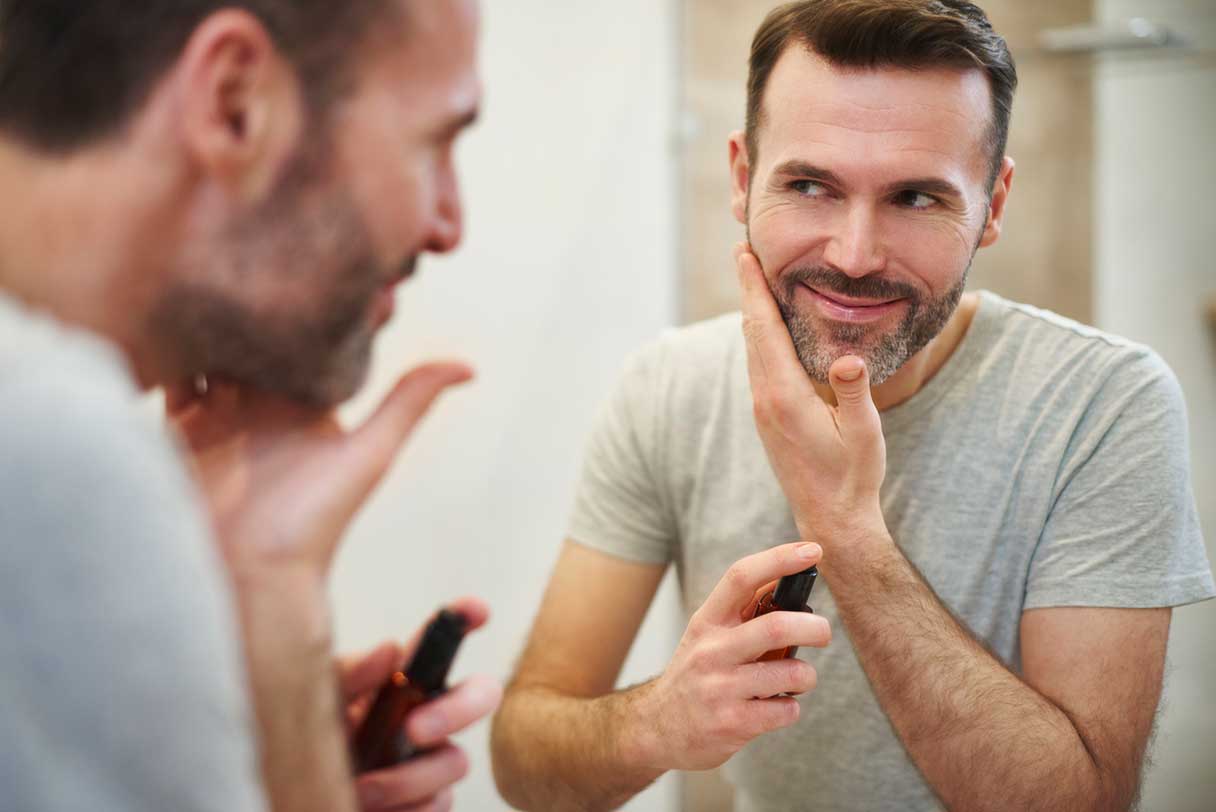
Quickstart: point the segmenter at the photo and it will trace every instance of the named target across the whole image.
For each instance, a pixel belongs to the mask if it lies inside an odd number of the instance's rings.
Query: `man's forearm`
[[[347,812],[356,808],[338,699],[339,694],[332,661],[330,620],[323,581],[310,571],[278,571],[238,574],[236,584],[249,674],[260,737],[261,768],[272,807],[276,812]]]
[[[492,738],[495,778],[501,793],[515,807],[526,810],[593,812],[618,808],[664,773],[647,753],[652,749],[653,733],[637,723],[639,703],[643,703],[652,683],[594,698],[571,697],[541,686],[510,686],[494,723]]]
[[[855,544],[837,545],[820,567],[833,593],[839,613],[879,701],[914,762],[946,805],[951,809],[1088,810],[1126,808],[1134,796],[1135,783],[1107,775],[1093,759],[1080,732],[1065,713],[1006,668],[957,621],[883,530]]]

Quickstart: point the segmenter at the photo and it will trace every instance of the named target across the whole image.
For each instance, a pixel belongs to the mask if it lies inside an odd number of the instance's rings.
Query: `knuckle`
[[[744,712],[734,703],[720,705],[716,715],[718,734],[724,737],[732,737],[747,726]]]
[[[746,590],[750,581],[745,566],[742,562],[736,562],[729,567],[725,573],[724,580],[729,589],[733,592],[747,591]]]
[[[790,637],[790,622],[782,613],[773,613],[766,616],[767,620],[766,626],[764,630],[765,639],[775,647],[786,645]]]
[[[708,669],[713,656],[713,649],[706,641],[702,639],[694,646],[690,648],[685,659],[687,666],[695,673],[701,673]]]

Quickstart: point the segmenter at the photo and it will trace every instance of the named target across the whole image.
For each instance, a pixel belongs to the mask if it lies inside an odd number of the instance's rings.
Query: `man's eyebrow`
[[[963,197],[962,191],[954,184],[940,178],[927,177],[899,181],[891,184],[887,187],[887,191],[894,192],[908,190],[939,196],[959,198]]]
[[[774,175],[786,177],[798,177],[798,178],[824,182],[836,186],[844,186],[842,180],[834,173],[824,168],[818,167],[805,161],[795,159],[784,162],[774,169]]]
[[[774,174],[783,177],[792,177],[826,183],[839,188],[847,186],[840,177],[830,170],[817,166],[805,161],[794,159],[775,167]],[[924,177],[897,181],[888,185],[885,189],[888,193],[909,190],[947,197],[961,198],[964,193],[954,184],[941,178],[933,177]]]

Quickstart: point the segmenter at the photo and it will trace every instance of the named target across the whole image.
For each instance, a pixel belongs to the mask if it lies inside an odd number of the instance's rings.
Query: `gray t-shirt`
[[[1146,348],[986,292],[968,332],[948,362],[913,398],[881,414],[889,459],[880,501],[892,536],[950,609],[1014,671],[1020,668],[1018,627],[1023,610],[1049,606],[1161,607],[1190,603],[1216,595],[1191,490],[1184,400],[1175,378],[1161,359]],[[589,444],[570,534],[576,542],[629,560],[676,564],[687,611],[698,608],[731,563],[748,554],[798,538],[794,522],[755,429],[740,318],[737,313],[669,333],[632,359]],[[832,622],[835,637],[829,648],[799,652],[819,670],[818,689],[803,698],[799,724],[756,739],[728,763],[726,773],[737,786],[739,810],[842,812],[932,810],[940,805],[902,748],[865,678],[826,583],[818,583],[809,603]]]
[[[266,808],[258,773],[256,742],[232,597],[203,513],[172,441],[153,424],[118,353],[105,343],[33,315],[0,294],[0,630],[0,809],[15,812],[249,812]]]

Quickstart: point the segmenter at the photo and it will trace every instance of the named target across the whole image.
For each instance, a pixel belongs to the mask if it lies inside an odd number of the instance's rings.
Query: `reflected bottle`
[[[403,727],[405,719],[412,710],[447,691],[446,680],[457,650],[467,630],[467,621],[459,614],[443,609],[427,627],[414,657],[403,670],[395,672],[380,689],[365,720],[356,735],[352,753],[356,774],[386,768],[413,758],[426,752],[409,742]]]
[[[752,616],[754,618],[775,611],[797,611],[814,612],[807,603],[818,573],[817,567],[813,566],[804,571],[782,577],[774,589],[764,594],[759,600]],[[771,661],[794,657],[798,649],[797,645],[765,652],[757,661]]]

